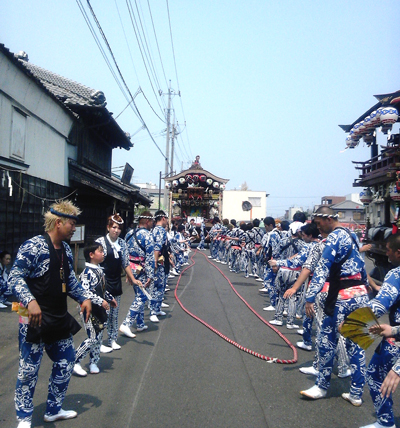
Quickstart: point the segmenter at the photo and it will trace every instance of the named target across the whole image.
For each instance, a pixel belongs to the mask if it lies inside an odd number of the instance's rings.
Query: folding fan
[[[363,307],[352,312],[345,320],[340,330],[340,332],[344,337],[349,339],[356,343],[365,350],[377,339],[382,337],[377,334],[372,334],[369,330],[371,326],[380,325],[375,315],[370,307]]]

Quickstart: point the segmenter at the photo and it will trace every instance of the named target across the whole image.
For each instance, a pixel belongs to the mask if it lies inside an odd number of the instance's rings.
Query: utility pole
[[[170,120],[171,98],[171,81],[169,81],[168,96],[167,120],[167,124],[166,143],[166,150],[165,157],[166,155],[165,164],[165,176],[166,178],[169,172],[169,159],[168,161],[169,155],[169,149],[170,127]],[[167,201],[168,189],[164,188],[164,210],[167,205]]]
[[[174,113],[174,118],[172,127],[172,131],[171,148],[171,155],[170,170],[170,174],[174,173],[173,172],[174,154],[174,144],[176,127],[175,126],[175,110]]]
[[[170,135],[170,129],[171,101],[172,95],[178,94],[180,97],[180,92],[175,92],[171,87],[171,80],[169,81],[168,96],[168,105],[166,115],[167,124],[166,141],[165,164],[165,174],[164,178],[168,177],[172,171],[172,165],[171,168],[171,172],[169,172],[169,167],[170,161],[169,155],[170,147],[169,149]],[[164,188],[164,209],[166,209],[168,202],[168,190]],[[160,90],[159,92],[160,96],[164,93]]]

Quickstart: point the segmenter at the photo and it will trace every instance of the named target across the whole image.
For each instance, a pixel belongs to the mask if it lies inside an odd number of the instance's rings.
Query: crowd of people
[[[82,367],[85,357],[89,354],[89,370],[92,375],[100,372],[98,364],[101,353],[118,351],[122,347],[117,342],[119,333],[132,339],[136,336],[131,327],[137,332],[144,332],[148,327],[145,323],[145,310],[149,308],[149,320],[153,323],[161,322],[159,318],[168,315],[162,310],[170,306],[163,301],[168,279],[181,274],[182,267],[188,264],[189,245],[198,234],[193,221],[184,225],[175,225],[168,231],[168,215],[162,210],[157,211],[154,216],[147,210],[139,214],[137,227],[128,231],[124,239],[120,237],[123,230],[124,221],[118,213],[107,218],[106,235],[86,244],[84,249],[85,267],[78,280],[74,274],[72,252],[66,241],[70,240],[75,230],[80,210],[71,201],[63,201],[52,205],[45,215],[45,233],[30,239],[21,245],[9,275],[5,268],[12,258],[8,252],[3,252],[1,260],[0,296],[7,305],[6,294],[11,292],[18,301],[13,308],[19,315],[19,365],[15,395],[18,428],[31,428],[33,408],[33,397],[44,350],[53,363],[44,418],[45,422],[75,418],[78,414],[73,410],[64,410],[62,406],[72,374],[84,377],[88,372]],[[124,271],[127,282],[133,286],[135,297],[123,321],[119,324],[119,310],[123,291],[121,271]],[[73,337],[81,328],[77,320],[68,313],[67,295],[79,303],[81,320],[88,337],[75,349]],[[107,343],[103,343],[105,330],[107,334]]]
[[[256,219],[249,223],[216,219],[208,235],[210,242],[210,259],[222,264],[227,264],[230,271],[263,283],[260,293],[266,293],[270,303],[262,309],[274,315],[269,324],[282,327],[286,316],[286,329],[296,329],[303,339],[296,343],[297,347],[308,352],[313,350],[312,329],[314,318],[316,326],[315,353],[312,367],[300,367],[300,372],[317,377],[314,386],[299,392],[305,397],[312,400],[324,398],[329,388],[335,359],[338,365],[338,378],[351,377],[350,391],[342,394],[342,398],[356,407],[361,406],[364,384],[368,385],[377,416],[377,421],[362,428],[395,427],[392,405],[392,395],[400,380],[400,234],[390,236],[387,246],[387,255],[394,268],[386,276],[381,287],[366,273],[363,252],[370,250],[370,245],[361,245],[355,233],[341,226],[334,211],[327,206],[321,206],[313,215],[313,222],[307,222],[304,213],[296,213],[292,222],[276,221],[271,217],[264,218],[264,230],[260,229],[260,222]],[[362,307],[370,307],[377,318],[389,312],[390,325],[371,327],[371,334],[380,334],[383,338],[367,369],[365,351],[356,343],[340,335],[340,327],[348,315]],[[297,320],[303,325],[296,324]]]
[[[48,422],[77,417],[76,411],[62,409],[71,375],[88,376],[82,362],[89,354],[89,372],[94,375],[100,372],[98,364],[101,354],[117,351],[122,347],[117,343],[119,334],[132,338],[148,329],[145,321],[147,308],[150,323],[158,323],[168,307],[164,300],[168,279],[180,274],[187,263],[192,241],[199,238],[198,251],[205,251],[205,242],[209,242],[210,259],[227,266],[231,272],[264,283],[259,291],[269,298],[269,304],[262,309],[271,314],[270,325],[296,330],[303,338],[295,345],[308,353],[313,350],[312,327],[315,318],[315,354],[312,366],[299,368],[301,372],[316,377],[315,385],[300,392],[303,396],[313,400],[324,398],[329,388],[334,363],[337,358],[339,378],[351,376],[350,390],[341,397],[354,406],[361,406],[364,384],[368,385],[377,416],[377,421],[362,428],[395,427],[392,396],[400,380],[400,234],[390,236],[387,245],[387,255],[394,267],[387,275],[380,288],[367,273],[362,253],[370,248],[361,245],[356,235],[340,225],[337,215],[327,206],[322,206],[314,213],[312,222],[307,222],[303,213],[296,213],[291,223],[266,217],[262,229],[258,219],[248,223],[214,217],[211,229],[206,233],[204,221],[197,230],[193,218],[189,223],[173,225],[169,231],[167,213],[159,209],[153,216],[148,210],[139,214],[137,227],[130,229],[122,240],[124,221],[118,213],[107,218],[106,235],[86,244],[84,249],[85,267],[78,280],[74,274],[72,253],[67,241],[72,237],[80,211],[71,201],[63,201],[52,205],[45,215],[45,234],[34,237],[22,244],[9,274],[5,268],[12,259],[8,252],[1,253],[0,300],[5,307],[8,303],[7,294],[11,292],[18,301],[15,308],[19,315],[19,365],[15,396],[18,428],[31,428],[33,397],[44,349],[53,363],[44,418]],[[367,368],[364,348],[340,335],[341,325],[349,314],[360,307],[369,307],[378,318],[389,312],[390,324],[371,328],[371,332],[384,337]],[[81,320],[88,337],[75,349],[73,336],[81,328],[77,320],[67,312],[67,295],[80,303]],[[119,322],[119,310],[123,291],[121,274],[123,270],[136,295],[123,321]],[[102,342],[107,331],[107,343]]]

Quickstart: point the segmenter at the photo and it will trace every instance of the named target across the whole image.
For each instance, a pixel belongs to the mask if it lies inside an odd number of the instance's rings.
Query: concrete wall
[[[267,199],[265,191],[243,191],[225,190],[223,193],[223,205],[221,218],[235,219],[238,221],[244,220],[249,221],[256,218],[261,219],[265,218],[267,211]],[[251,198],[258,198],[260,205],[259,207],[253,205],[252,211],[242,211],[242,203],[245,201],[255,201]]]
[[[55,100],[50,96],[32,79],[27,76],[0,51],[0,156],[28,164],[28,174],[68,187],[68,158],[77,159],[77,148],[66,141],[74,122],[73,117]]]

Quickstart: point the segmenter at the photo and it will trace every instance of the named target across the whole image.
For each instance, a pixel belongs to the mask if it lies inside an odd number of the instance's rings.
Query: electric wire
[[[161,110],[163,110],[160,104],[154,88],[153,82],[150,76],[148,68],[146,59],[145,58],[146,52],[144,52],[144,47],[142,50],[143,42],[141,41],[141,37],[139,33],[139,28],[137,24],[136,19],[131,2],[130,0],[126,0],[126,2],[131,22],[135,35],[139,49],[146,72],[152,89],[154,94],[155,94],[157,102]]]
[[[161,86],[159,82],[158,75],[153,61],[151,52],[147,41],[149,37],[148,38],[147,28],[143,24],[144,19],[142,20],[141,18],[141,13],[144,17],[143,9],[140,14],[137,2],[137,0],[135,0],[135,3],[138,16],[139,23],[142,30],[143,38],[148,54],[150,68],[153,72],[153,76],[155,80],[157,88],[160,90]]]
[[[147,0],[147,2],[151,19],[154,35],[156,42],[158,52],[161,65],[165,81],[166,85],[167,88],[168,86],[167,78],[166,76],[164,67],[162,59],[160,50],[157,36],[154,23],[151,9],[149,0]]]
[[[166,119],[165,118],[163,119],[158,115],[152,106],[142,89],[140,87],[140,91],[150,107],[156,116],[164,123],[166,123]]]
[[[118,1],[114,0],[122,29],[129,54],[133,68],[134,68],[135,74],[139,84],[139,88],[141,93],[142,93],[150,107],[154,113],[161,121],[165,123],[165,118],[163,119],[158,115],[153,107],[145,95],[143,89],[140,87],[140,83],[139,78],[137,74],[136,68],[134,64],[132,53],[128,41],[125,29],[118,6],[117,2]],[[161,110],[163,111],[162,107]]]
[[[182,131],[177,123],[179,131],[179,133],[182,144],[184,147],[187,157],[188,161],[189,160],[194,158],[192,153],[191,151],[188,134],[187,133],[188,143],[188,150],[186,150],[186,146],[182,136]],[[183,115],[184,115],[182,102],[181,104]],[[187,132],[187,126],[185,126],[186,134]],[[180,100],[181,102],[181,98],[180,96]],[[189,153],[188,151],[189,149]],[[185,123],[186,125],[186,122]]]
[[[46,201],[51,202],[61,201],[68,198],[74,194],[79,190],[77,189],[73,190],[73,191],[64,197],[60,198],[52,199],[54,198],[44,198],[36,195],[30,192],[22,186],[17,183],[12,177],[10,177],[11,181],[13,184],[24,192],[24,194],[27,194],[33,197],[42,201],[42,202]],[[22,170],[18,170],[8,169],[1,166],[0,165],[0,169],[4,171],[11,172],[16,172],[22,174],[22,173],[26,174],[27,171]]]
[[[170,36],[172,48],[173,57],[175,70],[176,77],[178,86],[178,91],[180,86],[179,84],[179,81],[178,76],[176,62],[174,46],[172,34],[172,29],[171,24],[169,7],[168,0],[166,0],[167,9],[169,26],[170,32]]]
[[[193,159],[193,156],[189,156],[188,151],[187,153],[186,147],[183,141],[181,134],[179,134],[180,139],[182,143],[183,148],[186,154],[186,157],[188,160]]]
[[[129,107],[132,102],[132,100],[130,100],[127,105],[115,118],[115,120]],[[136,92],[134,96],[135,99],[136,97],[140,92],[140,90],[141,92],[140,87]]]
[[[118,7],[117,0],[114,0],[118,15],[126,43],[130,57],[133,68],[139,85],[140,85],[140,81],[137,73],[136,68],[134,64],[132,53],[130,47],[123,23],[120,12]]]
[[[136,104],[129,88],[126,82],[118,65],[110,45],[101,26],[100,22],[99,22],[95,13],[90,3],[90,0],[87,0],[87,3],[92,15],[92,16],[105,43],[113,60],[114,64],[123,83],[126,89],[129,94],[132,101],[130,105],[132,109],[135,113],[139,119],[143,126],[147,131],[151,139],[163,157],[167,162],[168,166],[169,164],[168,159],[162,151],[154,139],[138,108]],[[123,90],[124,97],[126,95]],[[129,99],[126,100],[129,101]]]
[[[132,100],[133,102],[134,98],[125,80],[119,67],[113,52],[106,36],[104,32],[90,3],[90,0],[87,0],[87,3],[92,14],[92,16],[99,30],[104,42],[105,43],[112,58],[115,66],[122,81]]]
[[[175,51],[173,40],[172,29],[170,14],[169,5],[168,0],[166,0],[167,12],[168,16],[168,20],[170,33],[170,37],[172,49],[174,63],[175,71],[178,87],[179,94],[180,94],[180,87],[177,69]],[[186,125],[186,120],[181,96],[179,95],[181,107],[184,120],[184,121]],[[191,158],[193,158],[193,156],[191,152],[189,136],[188,132],[186,127],[186,134],[188,141],[189,149],[190,155],[191,153]]]
[[[126,94],[109,60],[94,29],[86,12],[82,4],[81,0],[76,0],[76,2],[88,27],[105,61],[113,77],[125,98],[129,101],[129,99]]]

